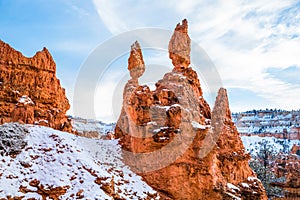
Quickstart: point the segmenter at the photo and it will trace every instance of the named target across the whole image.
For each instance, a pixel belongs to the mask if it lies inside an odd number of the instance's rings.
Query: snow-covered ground
[[[249,136],[242,136],[241,138],[243,142],[245,148],[247,152],[248,152],[253,156],[255,156],[259,151],[262,147],[262,145],[261,144],[265,142],[270,145],[275,154],[283,151],[286,147],[286,151],[290,151],[293,145],[296,144],[300,145],[300,141],[298,140],[279,139],[274,137],[269,137]]]
[[[27,142],[27,146],[14,158],[6,155],[0,156],[0,199],[9,196],[24,196],[24,199],[33,198],[38,199],[42,199],[41,195],[35,192],[37,188],[28,184],[35,179],[39,181],[39,185],[43,185],[46,188],[54,188],[60,186],[67,186],[68,189],[61,199],[76,199],[76,195],[79,191],[83,199],[114,199],[101,187],[113,183],[115,192],[121,197],[127,199],[145,199],[150,194],[157,194],[153,189],[140,179],[141,177],[132,172],[122,161],[121,149],[116,140],[105,140],[84,138],[67,133],[54,130],[50,128],[30,125],[22,125],[29,130],[24,140]],[[26,188],[32,191],[27,193],[20,192],[20,188]]]

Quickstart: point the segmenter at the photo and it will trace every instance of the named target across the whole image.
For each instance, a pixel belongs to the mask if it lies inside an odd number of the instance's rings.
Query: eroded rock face
[[[130,75],[132,78],[132,79],[136,80],[143,75],[143,74],[145,70],[145,65],[143,59],[142,52],[139,43],[136,41],[131,47],[130,58],[129,56],[128,63],[128,70],[130,71]]]
[[[241,140],[231,117],[226,90],[221,88],[212,112],[204,99],[197,74],[189,65],[190,42],[187,32],[187,23],[185,19],[182,24],[177,26],[169,44],[170,57],[174,66],[173,71],[165,74],[163,78],[156,83],[156,89],[152,92],[148,86],[140,86],[137,79],[130,79],[124,89],[122,111],[116,126],[115,132],[123,148],[123,154],[124,162],[143,177],[147,183],[160,192],[161,199],[232,199],[236,198],[249,199],[267,199],[263,186],[249,166],[248,161],[250,157],[245,151]],[[184,52],[179,56],[173,51]],[[135,66],[134,62],[129,62],[129,66]],[[185,36],[178,36],[179,32]],[[129,61],[135,60],[129,57]],[[141,59],[138,63],[144,63]]]
[[[295,144],[294,144],[291,150],[291,154],[297,154],[297,152],[299,156],[300,152],[300,146]]]
[[[70,108],[70,106],[65,94],[65,90],[61,87],[60,82],[56,77],[56,65],[49,51],[45,48],[41,51],[37,52],[32,58],[27,58],[4,42],[0,40],[0,108],[0,123],[10,122],[14,121],[32,124],[38,124],[52,127],[53,128],[70,132],[72,128],[65,112]]]
[[[272,169],[271,170],[275,173],[277,177],[286,177],[285,181],[283,183],[281,182],[274,182],[271,184],[282,188],[284,189],[285,198],[286,197],[288,197],[296,199],[300,198],[300,178],[299,180],[300,174],[300,158],[291,151],[288,155],[283,153],[277,155],[277,159],[275,161]],[[294,145],[295,149],[296,145]]]
[[[189,66],[190,62],[190,52],[191,50],[190,45],[191,41],[188,35],[188,23],[186,19],[182,20],[182,24],[178,23],[173,34],[169,43],[169,48],[168,46],[169,52],[169,57],[172,61],[172,63],[175,67],[176,68],[180,69],[181,68],[186,68]]]
[[[117,138],[121,138],[127,133],[128,133],[130,129],[134,128],[134,124],[138,125],[142,125],[150,121],[149,114],[149,108],[152,103],[152,97],[151,99],[152,93],[148,86],[140,86],[138,82],[138,78],[144,74],[145,68],[141,49],[139,43],[136,41],[131,47],[130,56],[128,60],[128,69],[130,73],[131,79],[127,83],[124,88],[123,97],[123,107],[115,130],[115,134]]]
[[[231,112],[229,108],[228,98],[226,89],[221,88],[216,99],[214,108],[212,114],[212,125],[214,129],[214,137],[218,138],[215,146],[216,150],[215,154],[217,159],[215,162],[220,170],[220,174],[222,178],[227,184],[227,190],[224,194],[230,196],[234,195],[243,199],[267,199],[263,186],[260,181],[256,178],[256,174],[252,170],[249,165],[248,162],[250,158],[250,154],[246,153],[241,139],[235,125],[234,124],[231,117]],[[233,192],[233,190],[228,183],[232,184],[238,188],[239,188],[239,192]]]

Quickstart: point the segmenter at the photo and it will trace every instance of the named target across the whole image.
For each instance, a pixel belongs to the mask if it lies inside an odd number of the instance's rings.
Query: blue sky
[[[57,75],[66,89],[69,100],[73,102],[74,85],[81,67],[93,50],[106,41],[122,33],[140,28],[155,27],[173,31],[174,26],[184,18],[189,20],[189,34],[192,40],[202,47],[216,67],[222,79],[223,86],[228,89],[230,102],[232,111],[241,111],[256,108],[300,109],[300,2],[295,0],[250,0],[239,1],[231,0],[226,1],[220,0],[211,1],[189,0],[180,2],[176,1],[143,0],[139,1],[127,0],[122,1],[112,0],[54,0],[48,3],[42,0],[18,0],[10,1],[0,0],[0,39],[8,43],[26,56],[32,56],[44,46],[49,49],[57,64]],[[105,78],[98,82],[100,88],[95,94],[95,110],[97,118],[107,121],[114,121],[118,115],[113,108],[112,99],[117,86],[126,75],[127,59],[128,54],[124,53],[114,60]],[[161,64],[170,67],[170,62],[165,51],[144,53],[145,61],[148,66]],[[112,53],[118,47],[118,44],[110,48]],[[205,80],[199,80],[204,85]]]

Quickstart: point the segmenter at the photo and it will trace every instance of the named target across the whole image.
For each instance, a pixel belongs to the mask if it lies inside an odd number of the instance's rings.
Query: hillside
[[[0,199],[5,199],[15,197],[19,197],[19,199],[45,199],[48,197],[55,199],[96,199],[145,199],[156,198],[156,192],[144,182],[122,162],[121,149],[116,140],[102,140],[90,139],[77,136],[45,127],[29,125],[22,125],[15,123],[13,124],[5,124],[0,126],[1,139],[0,158]],[[12,149],[13,145],[21,152]]]
[[[252,157],[250,163],[253,169],[263,183],[269,197],[279,197],[280,200],[283,196],[287,199],[300,199],[300,181],[299,177],[300,173],[299,167],[300,159],[300,134],[300,111],[268,110],[266,110],[256,110],[239,113],[233,113],[232,115],[244,145],[246,151],[250,153]]]
[[[300,139],[300,110],[295,111],[291,111],[266,109],[267,110],[257,110],[249,111],[238,113],[232,113],[233,120],[237,127],[239,134],[258,134],[264,136],[272,136],[280,138],[296,139]]]

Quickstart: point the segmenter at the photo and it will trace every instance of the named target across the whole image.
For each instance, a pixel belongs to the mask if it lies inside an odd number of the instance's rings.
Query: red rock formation
[[[250,156],[248,153],[246,153],[242,142],[238,132],[232,120],[231,116],[231,112],[229,108],[227,93],[225,89],[221,88],[219,91],[212,114],[212,125],[214,128],[214,137],[218,138],[216,144],[216,153],[217,161],[216,163],[221,173],[223,178],[227,183],[231,183],[237,186],[241,190],[237,196],[243,199],[267,199],[264,189],[260,181],[248,177],[256,177],[256,174],[253,172],[248,163]],[[231,193],[232,195],[232,190],[227,190],[226,194]]]
[[[250,157],[245,151],[241,140],[235,126],[232,121],[225,88],[220,90],[212,113],[203,96],[199,81],[196,72],[189,65],[190,40],[187,34],[187,23],[185,19],[182,25],[178,24],[169,44],[169,49],[174,68],[172,72],[165,74],[163,78],[156,83],[156,90],[150,91],[149,86],[140,86],[137,79],[132,78],[125,86],[123,96],[123,106],[121,114],[116,126],[115,132],[124,150],[123,154],[124,162],[143,177],[147,183],[160,192],[161,199],[232,199],[236,198],[249,199],[267,199],[263,186],[249,166],[248,161]],[[137,62],[132,50],[128,62],[130,69],[135,68],[136,63],[144,63],[140,52]],[[178,52],[184,52],[180,56]]]
[[[65,94],[65,90],[61,87],[60,82],[56,77],[56,65],[48,50],[45,48],[41,51],[36,53],[31,59],[24,56],[19,52],[15,50],[7,44],[0,40],[0,108],[0,123],[15,121],[32,124],[39,124],[49,126],[58,130],[71,131],[72,128],[65,112],[70,108],[70,106]],[[29,103],[25,103],[26,99],[32,101]]]
[[[15,107],[12,113],[12,121],[15,122],[19,122],[23,123],[32,124],[34,123],[34,104],[32,100],[28,97],[25,95],[21,97]]]
[[[291,129],[289,133],[288,134],[288,139],[300,140],[300,127],[291,127]]]
[[[300,146],[295,144],[293,146],[291,150],[291,154],[297,154],[298,153],[299,154],[300,153]],[[299,153],[298,153],[299,152]]]
[[[145,69],[142,53],[139,43],[136,41],[131,47],[130,56],[128,60],[128,69],[130,73],[131,78],[125,86],[123,94],[123,100],[124,102],[120,117],[118,121],[118,126],[116,127],[115,134],[118,139],[124,136],[124,131],[128,133],[128,129],[136,124],[137,125],[142,125],[148,121],[149,121],[149,113],[147,113],[149,107],[152,103],[151,97],[151,93],[149,87],[139,86],[138,79],[144,73]],[[142,105],[146,109],[141,109]],[[129,123],[134,124],[129,126]]]
[[[178,23],[173,34],[169,43],[169,57],[172,61],[172,63],[175,67],[176,68],[180,69],[181,68],[186,68],[189,66],[190,62],[190,50],[191,52],[190,45],[191,41],[188,35],[188,23],[186,19],[182,20],[182,25]]]
[[[130,75],[132,78],[133,79],[137,79],[142,76],[145,70],[145,65],[143,59],[142,52],[139,43],[136,41],[131,47],[130,58],[129,56],[128,63],[128,70],[130,71]]]
[[[300,178],[299,180],[300,174],[300,158],[292,152],[289,153],[291,154],[286,154],[280,153],[282,154],[277,155],[277,159],[275,160],[273,168],[269,170],[271,170],[275,173],[277,177],[286,177],[285,182],[283,183],[279,183],[275,182],[271,184],[280,187],[284,189],[284,196],[291,199],[296,199],[300,198]],[[294,145],[294,149],[298,146]]]

